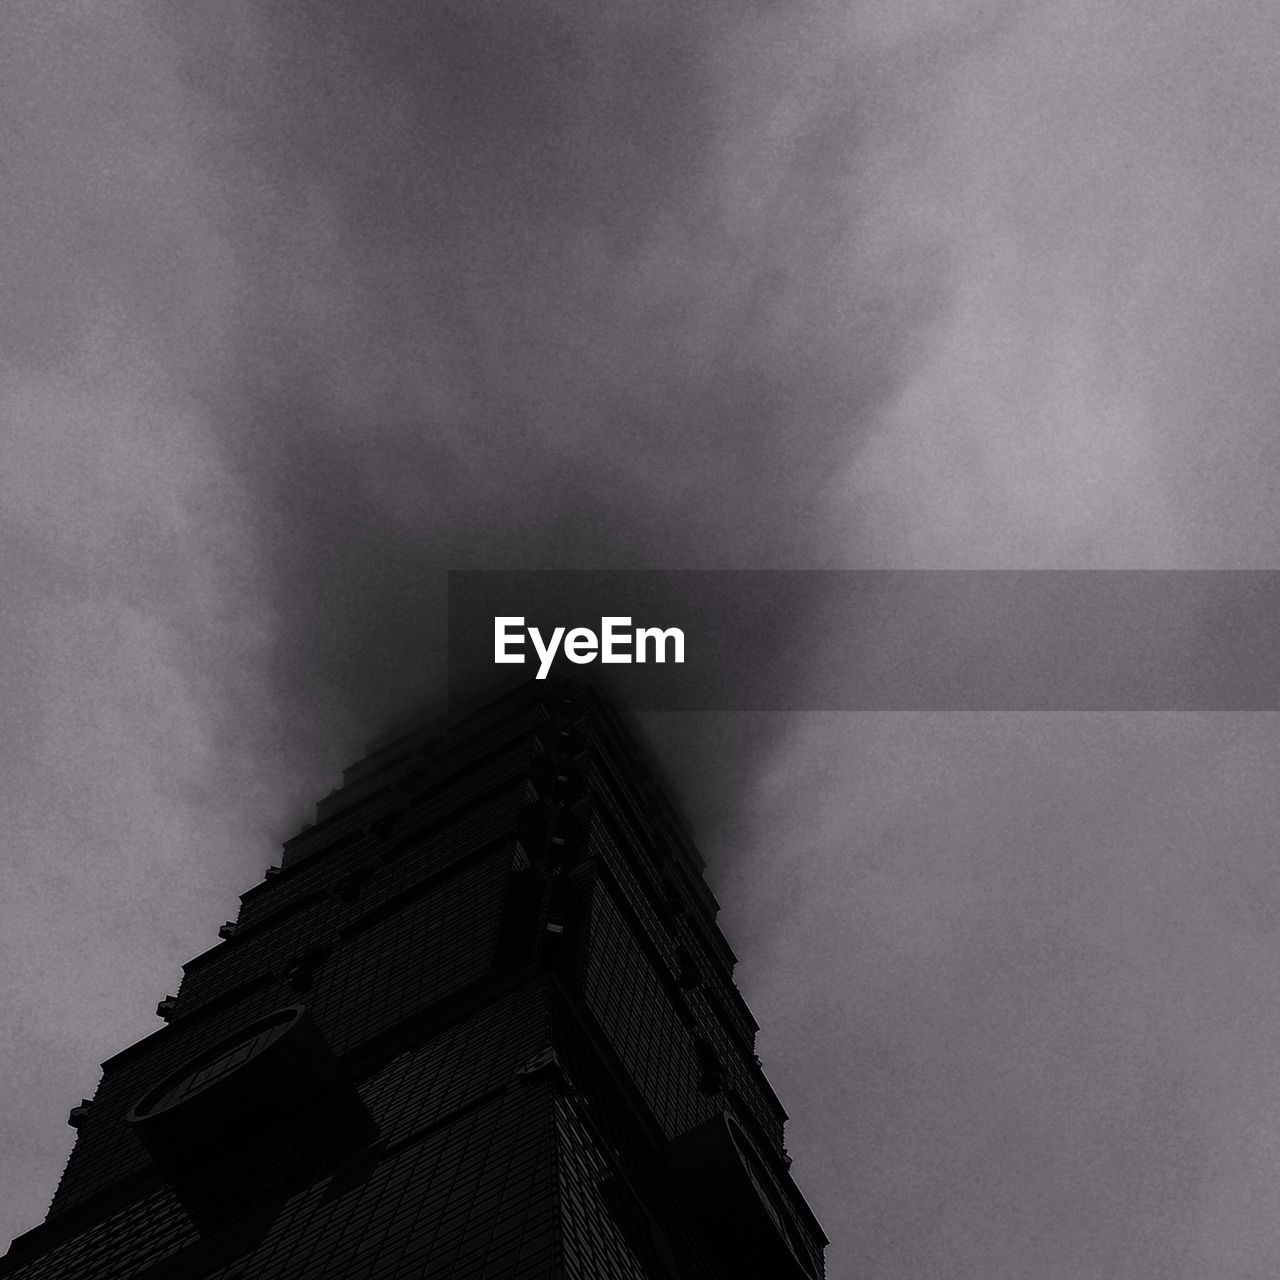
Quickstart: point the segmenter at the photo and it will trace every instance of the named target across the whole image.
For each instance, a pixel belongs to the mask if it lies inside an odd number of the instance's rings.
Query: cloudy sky
[[[9,0],[0,41],[0,440],[3,891],[0,895],[0,1236],[40,1220],[71,1144],[66,1109],[94,1089],[99,1061],[157,1026],[151,1010],[366,740],[440,681],[444,569],[452,567],[1274,567],[1279,559],[1280,13],[1260,0],[843,0],[645,3],[214,0]],[[828,1229],[832,1280],[1259,1277],[1280,1272],[1280,756],[1272,715],[921,715],[653,718],[696,814],[770,1076],[789,1110],[796,1177]]]

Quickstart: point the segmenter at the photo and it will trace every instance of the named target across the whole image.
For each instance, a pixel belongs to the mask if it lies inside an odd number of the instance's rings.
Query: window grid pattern
[[[513,835],[525,794],[524,782],[504,790],[486,803],[443,828],[424,834],[418,847],[408,848],[382,869],[376,870],[361,891],[358,905],[361,913],[376,906],[416,883],[442,871],[455,861],[508,834]],[[396,837],[399,844],[401,831],[397,829]],[[412,831],[411,822],[406,822],[405,827]]]
[[[764,1137],[778,1157],[783,1155],[785,1114],[777,1103],[770,1089],[767,1093],[761,1086],[763,1076],[753,1062],[744,1057],[741,1046],[729,1037],[720,1021],[708,1007],[700,992],[690,992],[690,1006],[698,1017],[699,1026],[724,1070],[727,1083],[750,1110]]]
[[[554,1099],[550,1082],[515,1082],[498,1098],[379,1162],[364,1183],[325,1203],[321,1185],[295,1198],[277,1220],[261,1246],[243,1263],[246,1280],[469,1280],[522,1280],[555,1274],[560,1247],[556,1218]]]
[[[630,736],[603,702],[593,699],[592,741],[605,747],[605,751],[596,753],[594,758],[612,784],[629,802],[624,808],[629,824],[648,834],[648,844],[670,844],[675,855],[671,862],[679,870],[683,894],[696,911],[697,917],[707,928],[709,942],[720,951],[725,971],[731,974],[736,959],[727,941],[714,926],[720,905],[702,875],[703,860],[679,829],[678,818],[673,825],[668,819],[668,806],[659,787],[653,781]]]
[[[482,767],[473,769],[445,785],[420,792],[412,811],[395,831],[395,838],[435,824],[448,815],[477,799],[507,779],[514,779],[524,774],[533,753],[533,739],[529,737],[521,740],[508,749],[485,761]]]
[[[292,902],[331,884],[347,872],[370,861],[375,855],[380,841],[370,833],[362,832],[341,848],[317,858],[280,880],[263,883],[242,897],[242,904],[238,919],[241,926],[254,926],[283,910]]]
[[[545,706],[548,690],[534,685],[529,685],[522,688],[513,689],[485,707],[469,713],[453,724],[452,731],[462,741],[470,735],[514,721],[516,717],[531,714],[536,721],[548,718]]]
[[[324,822],[304,831],[283,845],[282,867],[288,868],[308,857],[322,852],[329,846],[351,836],[357,836],[366,828],[389,815],[403,804],[403,795],[393,790],[389,790],[372,796]]]
[[[335,897],[326,896],[247,939],[228,939],[211,955],[197,966],[186,970],[178,992],[177,1012],[180,1016],[267,970],[282,971],[294,956],[315,943],[329,940],[350,908]]]
[[[179,1013],[185,1012],[263,970],[286,963],[309,945],[335,940],[338,928],[418,881],[428,878],[508,831],[513,831],[525,791],[522,780],[478,809],[433,834],[425,835],[420,849],[410,849],[384,869],[376,861],[379,843],[363,842],[339,862],[323,866],[323,876],[306,876],[310,893],[322,886],[330,887],[350,871],[365,865],[371,873],[353,904],[332,895],[266,926],[261,935],[225,945],[195,968],[188,971],[179,990]],[[273,911],[288,910],[288,900],[277,900]],[[258,908],[254,919],[266,920],[268,913]]]
[[[121,1280],[142,1271],[197,1239],[197,1233],[171,1191],[166,1187],[151,1192],[10,1273],[11,1280]]]
[[[637,915],[646,934],[663,959],[668,972],[674,976],[679,972],[677,946],[683,944],[698,958],[702,981],[716,987],[726,1016],[731,1020],[731,1029],[741,1046],[736,1052],[750,1054],[754,1041],[754,1030],[726,999],[725,983],[718,966],[710,962],[698,936],[682,918],[667,924],[660,918],[632,865],[605,822],[596,820],[591,826],[588,850],[605,862],[632,910]],[[698,1011],[720,1023],[709,1006],[702,1002]]]
[[[559,1185],[563,1226],[565,1273],[569,1280],[650,1280],[650,1276],[664,1274],[647,1269],[610,1211],[600,1190],[614,1172],[611,1166],[601,1154],[567,1098],[560,1097],[556,1104]]]
[[[339,1054],[483,976],[490,966],[501,916],[502,900],[511,861],[511,849],[503,848],[449,878],[426,896],[415,899],[384,920],[347,940],[317,980],[307,1005],[335,1052]]]
[[[365,755],[343,770],[343,789],[369,779],[398,769],[413,757],[414,753],[424,751],[430,736],[428,730],[421,728],[405,733],[395,740],[376,746],[367,746]]]
[[[584,1101],[591,1118],[611,1148],[624,1150],[631,1159],[634,1153],[651,1148],[657,1139],[651,1128],[625,1100],[615,1079],[560,993],[555,993],[550,1005],[553,1041],[570,1079]]]
[[[508,717],[493,725],[476,728],[461,725],[445,742],[438,745],[433,754],[436,759],[447,765],[450,773],[465,768],[493,752],[504,743],[523,738],[528,746],[528,739],[539,722],[546,719],[546,712],[538,703],[519,713]]]
[[[415,762],[410,751],[403,751],[396,755],[390,755],[378,768],[346,770],[341,785],[332,791],[316,805],[316,821],[321,823],[351,805],[358,803],[364,798],[386,787],[394,785],[401,776],[411,771],[414,764],[420,769],[423,763],[420,759]]]
[[[428,823],[483,793],[503,777],[522,772],[534,750],[532,736],[523,738],[485,762],[482,768],[465,771],[454,781],[455,770],[450,759],[447,778],[440,769],[441,781],[435,785],[428,779],[418,786],[418,806]],[[286,843],[283,865],[290,869],[310,856],[323,853],[325,848],[409,806],[410,798],[407,792],[392,788]],[[300,873],[291,871],[287,881],[264,891],[264,896],[276,892]]]
[[[399,1055],[361,1087],[361,1095],[378,1125],[383,1140],[392,1145],[513,1079],[517,1070],[550,1041],[550,1031],[545,986],[539,980],[490,1005],[457,1026],[449,1028],[424,1045]]]
[[[643,1188],[647,1202],[665,1227],[687,1277],[718,1274],[695,1230],[687,1221],[687,1209],[671,1189],[670,1175],[643,1124],[624,1101],[613,1078],[577,1022],[559,998],[551,1003],[554,1042],[579,1092],[573,1100],[589,1119],[588,1130],[600,1136],[594,1140],[598,1149],[602,1141],[619,1153],[623,1164]],[[796,1240],[802,1240],[819,1276],[822,1271],[822,1246],[794,1204],[788,1177],[759,1171],[775,1190],[771,1200],[775,1210],[788,1218]],[[723,1109],[716,1101],[711,1110]]]
[[[372,861],[392,842],[428,829],[510,778],[514,782],[526,771],[531,745],[525,741],[484,768],[436,792],[421,795],[416,801],[403,793],[396,793],[394,803],[389,802],[382,816],[403,812],[405,817],[389,836],[379,836],[365,830],[375,819],[365,817],[344,836],[325,833],[307,853],[289,858],[290,871],[283,878],[256,886],[243,901],[239,919],[242,924],[254,924],[273,915],[293,899],[330,886],[346,872]]]
[[[592,1013],[628,1070],[667,1138],[674,1137],[711,1115],[714,1109],[709,1099],[698,1091],[698,1067],[689,1034],[609,894],[598,880],[592,890],[589,948],[583,994]]]
[[[590,827],[588,850],[604,862],[672,978],[680,971],[675,948],[682,944],[696,957],[702,986],[686,990],[684,1004],[693,1015],[701,1034],[712,1046],[729,1076],[729,1081],[761,1126],[762,1134],[778,1155],[784,1154],[785,1111],[757,1064],[753,1051],[755,1025],[738,992],[709,951],[702,929],[693,927],[697,917],[686,910],[673,920],[661,920],[642,884],[643,869],[638,875],[633,857],[628,857],[615,835],[610,820],[597,814]],[[608,800],[608,791],[595,791],[596,798]]]
[[[777,1154],[782,1154],[785,1114],[762,1085],[762,1077],[739,1043],[730,1036],[715,1013],[695,991],[685,992],[684,1006],[690,1011],[698,1033],[711,1045],[729,1083],[747,1106]],[[622,920],[607,887],[598,881],[593,897],[592,960],[596,962],[595,973],[600,973],[595,932],[595,916],[600,911],[602,925],[621,940],[614,945],[625,949],[630,964],[644,973],[646,989],[659,993],[653,997],[680,1032],[677,1038],[688,1052],[690,1033],[681,1020],[671,997],[654,971],[652,962],[634,938],[631,930]],[[619,1011],[610,1008],[606,1016],[615,1024],[611,1028],[597,1011],[603,1025],[612,1034],[624,1025]],[[650,919],[641,926],[663,933],[650,912]],[[596,993],[603,1008],[608,1006],[609,996]],[[674,969],[675,955],[668,941],[670,963]],[[626,1034],[633,1038],[635,1027],[628,1027]],[[636,1013],[632,1010],[626,1022],[634,1021]],[[588,983],[594,970],[589,963]],[[649,935],[656,944],[658,940],[651,931]],[[614,859],[621,857],[615,849]],[[637,906],[643,910],[642,900]]]
[[[600,1158],[609,1164],[608,1150],[636,1182],[648,1205],[665,1227],[672,1249],[676,1252],[684,1280],[696,1280],[721,1274],[687,1215],[687,1208],[675,1190],[652,1131],[623,1097],[616,1079],[562,999],[556,997],[550,1005],[556,1047],[575,1089],[572,1099],[576,1121]]]
[[[610,820],[628,846],[637,850],[650,848],[653,844],[648,834],[637,829],[626,808],[618,802],[619,780],[603,759],[592,757],[590,773],[590,783],[594,797],[605,806]],[[696,935],[698,948],[708,953],[708,960],[731,978],[736,959],[701,900],[687,890],[679,874],[671,878],[679,892],[685,914],[708,924],[705,929],[686,926]]]

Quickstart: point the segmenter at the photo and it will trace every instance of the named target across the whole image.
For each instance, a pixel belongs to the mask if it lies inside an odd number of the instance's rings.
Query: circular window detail
[[[338,1063],[302,1005],[282,1008],[252,1022],[198,1054],[146,1093],[130,1112],[127,1119],[152,1154],[165,1168],[205,1159],[211,1149],[244,1144],[266,1134],[301,1111],[338,1078]]]
[[[728,1112],[721,1112],[668,1144],[668,1162],[693,1218],[699,1222],[718,1255],[732,1262],[734,1274],[765,1274],[783,1280],[812,1280],[820,1274],[804,1238],[781,1203],[782,1193],[737,1120]]]

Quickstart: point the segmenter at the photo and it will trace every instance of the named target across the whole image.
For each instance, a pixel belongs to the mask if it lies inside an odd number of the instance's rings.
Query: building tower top
[[[783,1111],[754,1057],[755,1024],[733,982],[734,955],[716,925],[716,906],[695,847],[620,716],[597,691],[526,684],[442,729],[417,726],[374,745],[242,903],[215,945],[186,964],[179,992],[160,1003],[163,1028],[108,1060],[95,1099],[72,1110],[78,1138],[46,1222],[14,1242],[0,1275],[28,1280],[297,1280],[447,1276],[681,1277],[690,1280],[757,1274],[817,1280],[826,1238],[789,1176]]]

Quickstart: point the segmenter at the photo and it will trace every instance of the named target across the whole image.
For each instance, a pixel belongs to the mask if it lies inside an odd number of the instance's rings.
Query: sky
[[[9,0],[0,47],[0,441],[0,692],[7,731],[0,742],[0,1236],[40,1221],[72,1142],[65,1112],[95,1087],[99,1061],[157,1027],[152,1010],[367,740],[440,683],[446,568],[1275,568],[1280,312],[1280,12],[1258,0],[727,2],[192,0]],[[771,1080],[787,1108],[794,1175],[827,1228],[832,1280],[1263,1277],[1280,1270],[1280,1001],[1277,726],[1273,714],[813,714],[649,718],[694,815]]]

